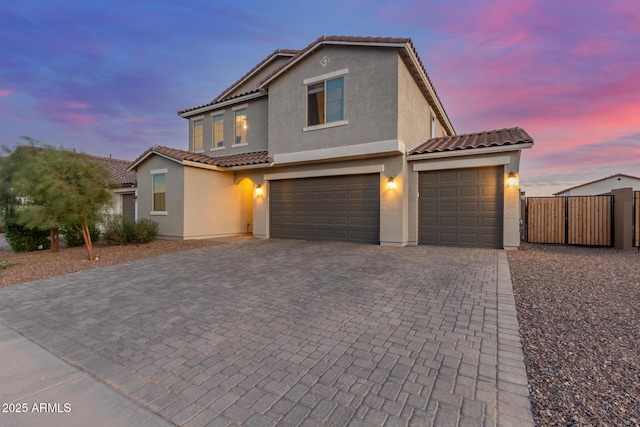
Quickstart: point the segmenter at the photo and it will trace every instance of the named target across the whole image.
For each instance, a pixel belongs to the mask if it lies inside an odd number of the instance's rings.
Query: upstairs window
[[[153,186],[152,190],[153,198],[153,203],[152,210],[155,212],[161,212],[166,211],[166,174],[153,174]]]
[[[219,148],[224,147],[224,134],[223,130],[224,126],[224,116],[219,114],[218,116],[214,116],[213,121],[213,139],[212,148]]]
[[[193,151],[203,151],[203,119],[195,120],[192,123],[193,147]]]
[[[244,144],[248,143],[246,138],[248,125],[247,124],[247,120],[246,109],[243,109],[235,111],[235,136],[234,145]]]
[[[307,86],[307,126],[311,126],[340,121],[344,120],[344,77],[340,77],[316,83]]]

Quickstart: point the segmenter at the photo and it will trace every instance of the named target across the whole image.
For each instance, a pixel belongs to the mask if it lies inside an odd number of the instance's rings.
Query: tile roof
[[[127,170],[131,163],[129,160],[120,159],[109,157],[96,156],[84,153],[78,153],[85,157],[90,162],[102,164],[108,169],[111,179],[122,186],[137,186],[137,181],[136,172]],[[30,145],[18,145],[15,150],[44,150],[50,148]],[[76,151],[74,148],[73,150],[74,154]],[[57,148],[51,148],[55,150]]]
[[[515,145],[529,143],[533,143],[533,139],[521,127],[514,127],[468,134],[441,137],[430,139],[412,150],[407,154],[412,155],[469,149]]]
[[[224,97],[251,75],[277,56],[291,56],[288,61],[277,68],[257,84],[259,89],[280,73],[284,71],[301,58],[324,44],[363,45],[405,47],[400,50],[400,54],[413,76],[425,97],[431,102],[436,105],[435,112],[441,123],[445,123],[449,133],[455,133],[454,129],[431,80],[410,38],[378,37],[344,36],[333,36],[320,37],[301,50],[279,49],[275,51],[258,64],[209,103],[177,111],[179,115],[215,105],[217,103],[258,92],[250,92],[232,97]]]
[[[163,156],[182,163],[187,161],[225,168],[230,167],[269,164],[273,162],[266,151],[236,154],[227,156],[215,157],[208,156],[204,154],[192,152],[158,145],[149,148],[130,164],[131,168],[137,166],[140,162],[153,153]]]
[[[202,108],[211,106],[219,102],[225,101],[251,94],[260,92],[258,89],[231,97],[225,96],[245,80],[262,67],[274,59],[280,56],[294,56],[299,50],[285,49],[277,49],[252,68],[239,79],[224,90],[210,102],[199,106],[178,110],[177,113],[181,114]]]
[[[264,65],[271,61],[273,59],[279,56],[295,56],[300,50],[286,49],[277,49],[256,65],[244,75],[232,84],[211,101],[213,103],[228,99],[225,95],[231,91]]]
[[[181,110],[177,112],[179,115],[185,113],[214,105],[219,102],[226,101],[234,99],[243,97],[248,95],[261,93],[260,92],[260,90],[255,89],[257,90],[247,92],[230,97],[226,98],[225,99],[220,101],[216,100],[213,101],[206,104],[201,105]]]
[[[400,54],[421,90],[424,95],[429,101],[438,106],[435,110],[437,116],[441,122],[446,124],[449,129],[448,133],[455,133],[454,129],[431,80],[410,38],[378,37],[342,36],[321,36],[313,42],[293,56],[290,60],[283,64],[258,83],[258,87],[261,88],[287,69],[294,63],[323,44],[364,45],[380,46],[405,47],[400,50]]]
[[[300,50],[288,61],[277,68],[263,79],[259,84],[259,86],[270,80],[289,66],[292,62],[296,62],[299,58],[304,56],[322,44],[334,42],[332,43],[356,44],[360,43],[375,44],[404,44],[409,42],[412,40],[407,38],[375,37],[336,36],[321,36],[304,48]]]
[[[129,171],[128,169],[131,164],[129,160],[118,159],[110,157],[104,157],[91,155],[87,155],[89,161],[95,163],[99,163],[104,165],[108,168],[111,178],[118,183],[124,186],[136,186],[137,182],[136,171]]]

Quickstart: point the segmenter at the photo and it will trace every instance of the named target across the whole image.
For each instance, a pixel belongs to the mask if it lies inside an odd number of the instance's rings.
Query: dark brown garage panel
[[[419,243],[426,245],[503,248],[503,166],[499,167],[471,168],[421,172],[419,176]]]
[[[309,178],[271,181],[269,185],[270,217],[270,236],[276,238],[311,240],[332,240],[378,244],[380,224],[380,205],[379,174]]]

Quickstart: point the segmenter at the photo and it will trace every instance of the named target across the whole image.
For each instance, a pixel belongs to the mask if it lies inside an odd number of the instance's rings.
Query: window
[[[193,121],[192,129],[193,141],[193,151],[203,151],[203,119]]]
[[[431,116],[431,138],[435,138],[436,133],[435,124],[435,120],[433,116]]]
[[[311,84],[307,86],[307,111],[308,113],[307,126],[311,126],[344,120],[344,78],[343,76],[317,83]]]
[[[235,145],[242,144],[246,144],[247,142],[246,133],[247,135],[247,120],[246,109],[243,109],[235,111],[235,138],[234,143]]]
[[[152,190],[153,194],[153,205],[152,209],[156,212],[161,212],[166,211],[166,174],[153,174],[153,186]]]
[[[219,114],[218,116],[214,116],[213,121],[213,139],[212,148],[217,148],[224,147],[224,134],[223,130],[224,126],[224,116]]]

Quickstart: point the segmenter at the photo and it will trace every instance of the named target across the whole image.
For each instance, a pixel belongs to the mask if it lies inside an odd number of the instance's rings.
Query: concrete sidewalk
[[[0,324],[0,376],[2,383],[0,390],[0,425],[21,427],[40,426],[113,426],[167,426],[171,425],[158,416],[139,406],[94,378],[67,363],[4,325]]]

